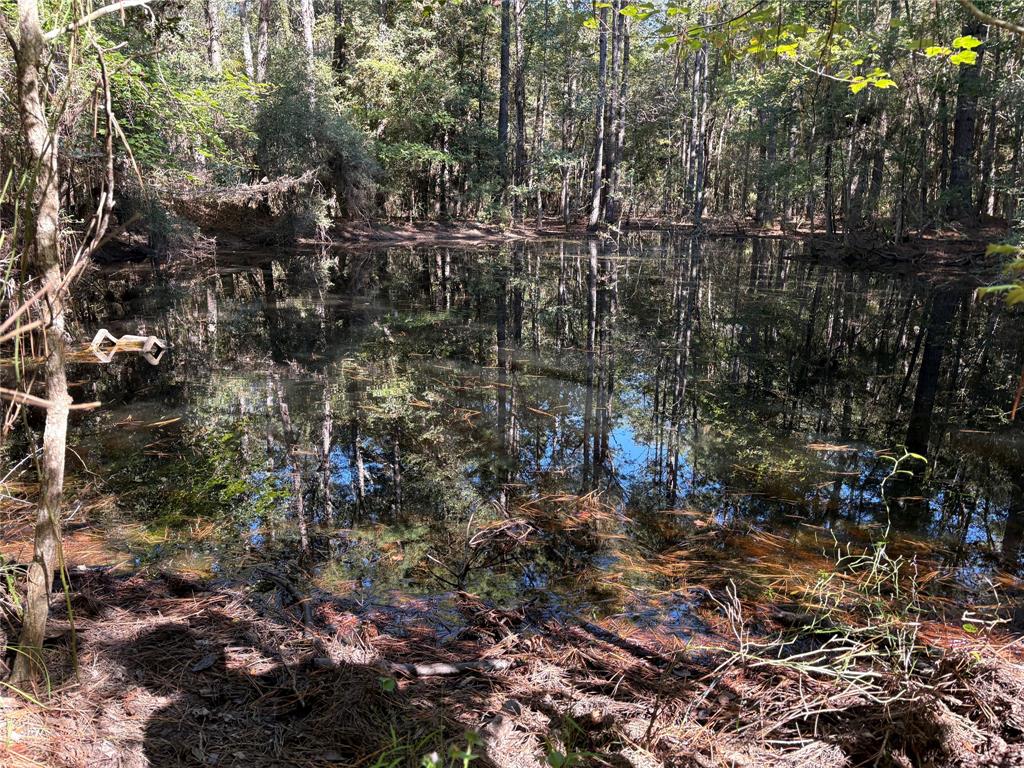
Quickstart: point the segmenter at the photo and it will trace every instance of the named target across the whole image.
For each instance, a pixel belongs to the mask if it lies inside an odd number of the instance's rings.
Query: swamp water
[[[123,354],[107,365],[76,366],[77,400],[102,400],[103,408],[73,420],[73,487],[101,489],[112,501],[82,525],[125,565],[230,575],[257,565],[297,565],[325,589],[372,601],[466,590],[500,603],[520,599],[667,624],[684,621],[682,584],[708,578],[763,578],[767,590],[784,583],[790,570],[817,568],[843,542],[876,539],[887,525],[901,533],[906,551],[939,562],[951,583],[968,585],[1018,565],[1024,522],[1021,434],[1007,420],[1024,353],[1021,319],[993,301],[978,301],[964,280],[852,271],[799,259],[799,245],[770,240],[692,239],[659,233],[612,242],[549,241],[496,246],[285,250],[255,254],[218,253],[197,278],[156,277],[147,267],[114,270],[84,287],[83,332],[154,333],[173,345],[157,367]],[[905,447],[929,457],[929,472],[880,485]]]

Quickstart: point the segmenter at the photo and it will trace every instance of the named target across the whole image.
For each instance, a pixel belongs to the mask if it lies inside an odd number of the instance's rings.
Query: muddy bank
[[[758,225],[752,220],[734,217],[708,217],[698,230],[688,222],[645,218],[590,229],[583,220],[566,224],[557,218],[513,224],[489,224],[473,221],[397,220],[336,221],[332,224],[315,224],[317,217],[308,211],[309,180],[304,177],[172,198],[168,206],[181,220],[179,238],[169,252],[166,245],[154,245],[154,237],[142,229],[110,241],[96,257],[106,263],[166,257],[211,245],[238,251],[284,245],[341,245],[350,249],[429,245],[467,247],[516,241],[567,238],[595,238],[618,241],[632,233],[655,232],[704,235],[709,237],[785,239],[803,244],[803,257],[867,268],[946,269],[993,269],[1000,261],[985,256],[986,245],[1002,241],[1008,235],[1005,224],[995,222],[968,230],[938,229],[920,232],[896,244],[874,231],[826,234],[820,222],[814,226],[804,223]]]
[[[846,766],[870,764],[929,766],[1010,766],[1024,762],[1024,671],[1017,638],[1006,632],[973,631],[930,621],[921,623],[909,673],[879,643],[865,644],[851,657],[848,640],[831,641],[808,614],[739,599],[731,589],[691,588],[692,629],[683,633],[612,619],[592,621],[520,607],[501,610],[462,592],[432,599],[406,599],[387,605],[362,603],[309,587],[301,572],[280,563],[254,568],[245,581],[198,581],[175,576],[118,576],[104,569],[72,572],[78,677],[71,666],[71,626],[59,605],[47,646],[51,690],[32,703],[11,694],[0,699],[7,730],[0,754],[3,765],[242,766],[423,766],[424,757],[437,752],[440,765],[464,765],[454,754],[470,751],[473,765],[519,768],[556,764],[619,766]]]

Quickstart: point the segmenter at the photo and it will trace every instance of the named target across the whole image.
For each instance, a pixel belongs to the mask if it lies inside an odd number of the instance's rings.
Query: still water
[[[739,573],[768,557],[812,560],[834,544],[895,530],[964,579],[1018,566],[1024,520],[1022,435],[1007,419],[1024,357],[1024,319],[994,302],[977,300],[966,278],[853,271],[801,259],[798,245],[770,240],[698,240],[657,233],[614,242],[558,241],[464,248],[312,249],[241,254],[222,252],[186,279],[139,268],[112,271],[90,285],[81,332],[154,333],[173,345],[155,368],[132,355],[76,369],[77,399],[101,399],[105,407],[75,421],[71,443],[89,473],[78,476],[116,499],[94,522],[130,565],[230,574],[259,563],[295,563],[323,586],[373,599],[395,593],[432,595],[463,588],[499,601],[525,596],[619,609],[644,595],[670,595],[696,562]],[[928,469],[880,486],[905,448],[928,457]]]

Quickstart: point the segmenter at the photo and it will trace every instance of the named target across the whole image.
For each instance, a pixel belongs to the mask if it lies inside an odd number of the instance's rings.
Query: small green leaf
[[[955,39],[952,44],[954,48],[961,49],[965,49],[969,50],[982,45],[982,41],[971,35],[965,35]]]
[[[950,54],[952,52],[949,48],[942,46],[929,46],[925,48],[925,56],[928,58],[933,58]]]
[[[978,288],[977,294],[982,297],[992,294],[1003,293],[1013,290],[1016,286],[1013,284],[1004,284],[1000,285],[996,285]]]
[[[971,623],[964,623],[963,626],[963,630],[968,633],[972,634],[976,634],[980,631],[978,627]]]
[[[895,87],[897,85],[895,81],[887,78],[880,78],[872,81],[872,85],[876,88],[883,89],[887,89],[891,87]]]
[[[394,678],[381,676],[379,680],[382,690],[387,693],[394,692],[397,688],[397,682]]]
[[[970,50],[961,50],[961,51],[949,57],[950,62],[957,65],[964,65],[962,64],[972,65],[976,64],[978,55],[977,52]]]
[[[922,50],[934,46],[934,41],[926,38],[915,38],[907,41],[906,45],[909,50]]]
[[[999,255],[1015,255],[1019,253],[1021,249],[1016,246],[1008,244],[989,244],[986,249],[986,256]]]
[[[855,94],[858,93],[868,86],[868,82],[862,79],[860,81],[854,82],[850,84],[850,91]]]

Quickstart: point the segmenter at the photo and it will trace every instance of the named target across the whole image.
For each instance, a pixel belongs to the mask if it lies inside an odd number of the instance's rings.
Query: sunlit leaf
[[[956,38],[953,42],[952,47],[960,49],[972,49],[982,45],[982,41],[971,35],[967,35]]]
[[[1017,255],[1020,251],[1020,247],[1008,244],[989,244],[986,248],[986,256],[999,255]]]
[[[957,65],[972,65],[976,64],[978,55],[977,52],[970,50],[961,50],[961,51],[949,57],[950,62]]]

